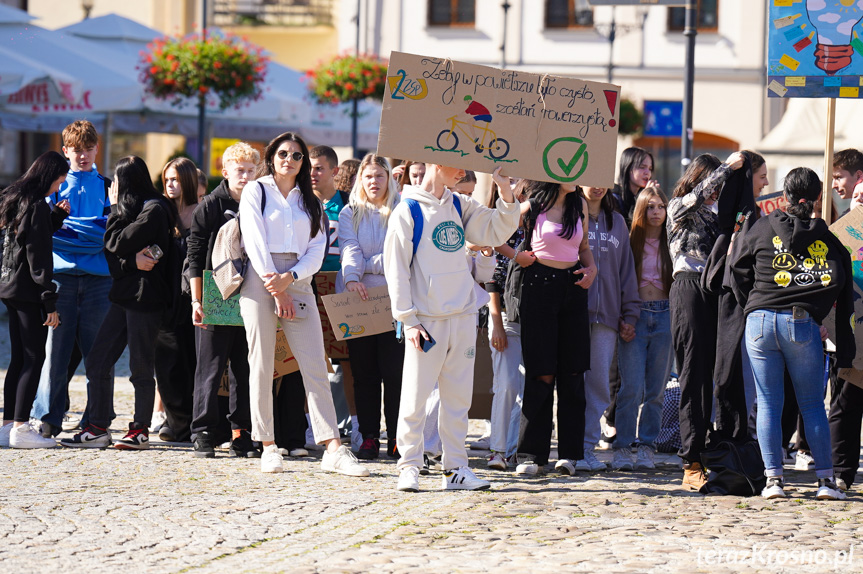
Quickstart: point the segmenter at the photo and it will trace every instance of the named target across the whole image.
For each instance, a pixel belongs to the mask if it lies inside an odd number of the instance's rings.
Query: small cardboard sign
[[[278,330],[276,340],[274,360],[274,370],[273,379],[278,378],[299,370],[299,366],[287,341],[285,334],[282,330]]]
[[[859,323],[863,322],[863,208],[855,208],[831,225],[830,229],[850,252],[852,269],[852,281],[854,292],[854,314],[851,319],[854,323],[854,335],[857,352],[856,356],[852,363],[853,368],[840,370],[839,375],[844,379],[857,386],[863,387],[863,338],[863,326]],[[835,309],[828,314],[823,323],[827,330],[832,341],[836,342],[835,317]]]
[[[341,341],[393,331],[391,303],[386,285],[367,289],[368,299],[363,302],[358,293],[346,291],[340,294],[323,296],[322,299],[331,324],[336,327],[334,333],[336,340]]]
[[[207,325],[216,325],[243,326],[243,322],[240,313],[239,292],[226,300],[224,300],[213,278],[212,270],[205,270],[203,274],[203,283],[202,304],[204,315],[203,323]]]
[[[491,173],[500,165],[504,175],[543,181],[609,188],[613,186],[620,110],[620,87],[611,84],[476,65],[443,58],[392,52],[383,103],[377,154]]]
[[[756,204],[764,215],[766,215],[778,209],[784,211],[787,206],[787,203],[783,191],[760,195],[756,200]]]
[[[327,356],[333,359],[348,359],[348,347],[345,341],[337,339],[333,328],[321,298],[327,295],[335,294],[335,280],[337,272],[320,272],[314,276],[314,281],[318,296],[317,303],[321,321],[324,340],[324,346]]]

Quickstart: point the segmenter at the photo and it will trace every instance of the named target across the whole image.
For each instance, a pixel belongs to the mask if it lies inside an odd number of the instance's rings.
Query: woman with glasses
[[[270,473],[282,471],[282,459],[275,442],[274,432],[272,384],[276,330],[279,324],[298,363],[304,384],[312,428],[318,442],[327,445],[321,465],[323,470],[354,476],[368,476],[369,472],[359,464],[352,452],[341,444],[327,372],[321,323],[311,284],[312,277],[321,267],[327,248],[327,222],[320,202],[313,192],[311,182],[311,165],[306,144],[297,134],[286,132],[272,140],[266,148],[258,179],[247,184],[242,193],[240,203],[240,226],[250,265],[246,272],[240,293],[240,309],[245,327],[249,351],[252,438],[262,442],[261,471]]]

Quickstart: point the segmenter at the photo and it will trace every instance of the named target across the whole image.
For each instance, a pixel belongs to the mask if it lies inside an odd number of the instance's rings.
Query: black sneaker
[[[362,444],[356,455],[357,458],[367,460],[378,459],[380,448],[380,440],[369,437],[364,439]]]
[[[114,444],[114,448],[122,450],[143,450],[148,449],[150,445],[149,438],[149,432],[147,426],[143,424],[132,422],[129,426],[129,430],[125,436],[121,440]]]
[[[82,431],[76,434],[71,438],[65,438],[60,440],[60,445],[64,447],[75,448],[97,448],[104,449],[111,445],[111,436],[106,429],[89,424]]]
[[[62,429],[61,427],[58,427],[46,422],[42,422],[41,427],[40,435],[44,438],[53,438],[59,435]]]
[[[166,424],[162,424],[158,432],[159,439],[163,442],[176,442],[176,435],[173,430]]]
[[[211,435],[207,431],[197,433],[193,446],[194,452],[194,457],[199,458],[215,458],[215,454],[213,442]]]
[[[251,438],[250,433],[244,429],[240,431],[240,436],[232,440],[229,452],[230,456],[241,458],[261,458],[261,451],[256,448]]]
[[[400,459],[400,454],[397,448],[396,441],[391,439],[387,441],[387,457],[394,459]]]

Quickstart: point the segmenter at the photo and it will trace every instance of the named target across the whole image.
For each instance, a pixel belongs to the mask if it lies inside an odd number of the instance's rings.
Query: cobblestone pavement
[[[440,491],[440,475],[421,477],[419,494],[397,493],[395,462],[385,458],[369,464],[373,476],[364,480],[320,472],[318,457],[288,460],[283,475],[263,475],[257,460],[234,460],[221,450],[215,459],[193,459],[189,445],[165,445],[156,439],[148,452],[0,449],[0,572],[60,571],[72,572],[369,572],[577,571],[628,572],[850,572],[863,570],[861,496],[855,492],[844,502],[815,501],[814,473],[788,470],[786,478],[796,490],[788,501],[765,501],[759,498],[707,497],[678,490],[681,474],[676,457],[665,455],[657,472],[611,472],[567,477],[551,474],[528,478],[486,470],[483,452],[471,451],[471,464],[480,476],[492,480],[492,490],[473,493]],[[117,377],[115,440],[130,419],[132,392],[127,378]],[[80,375],[72,384],[72,410],[80,411],[86,398]],[[474,438],[481,426],[471,423]],[[599,457],[610,461],[607,450]]]

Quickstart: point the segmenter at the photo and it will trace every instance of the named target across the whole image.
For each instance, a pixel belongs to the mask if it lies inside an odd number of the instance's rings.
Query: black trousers
[[[590,368],[590,337],[587,308],[587,291],[573,284],[576,279],[571,270],[557,270],[534,262],[524,273],[520,311],[522,347],[526,373],[518,453],[533,455],[536,464],[544,465],[548,463],[553,425],[554,391],[557,387],[558,409],[557,414],[559,459],[582,460],[585,422],[584,372]],[[551,384],[544,382],[538,377],[553,376]]]
[[[11,420],[13,415],[15,422],[28,422],[37,391],[45,356],[45,349],[49,328],[43,325],[47,316],[41,303],[26,302],[9,299],[2,300],[8,311],[11,357],[4,384],[4,420]]]
[[[152,416],[155,391],[154,365],[155,361],[155,344],[162,318],[162,311],[141,311],[131,310],[112,303],[97,334],[96,340],[85,362],[86,374],[89,381],[88,390],[88,402],[89,422],[100,428],[108,428],[113,419],[113,394],[114,386],[113,367],[128,344],[130,377],[135,393],[133,421],[144,428],[148,428]]]
[[[853,484],[860,463],[861,433],[861,421],[863,421],[863,388],[857,386],[839,378],[834,386],[828,420],[830,427],[834,471],[838,478],[842,478],[849,487]]]
[[[305,414],[305,403],[306,399],[302,376],[299,370],[284,376],[279,385],[274,384],[274,439],[277,446],[290,450],[305,447],[305,435],[308,425]]]
[[[157,385],[166,413],[166,424],[174,431],[176,442],[186,442],[191,440],[191,424],[193,417],[193,400],[196,370],[195,329],[191,321],[191,306],[177,326],[171,329],[160,329],[156,342],[155,372]]]
[[[365,438],[379,438],[381,417],[381,386],[383,383],[384,413],[388,437],[395,439],[397,432],[397,426],[405,351],[404,343],[399,343],[392,331],[380,334],[348,340],[349,356],[354,379],[354,395],[360,434]]]
[[[718,298],[717,315],[717,327],[716,358],[713,375],[715,381],[714,396],[716,402],[715,413],[715,431],[707,434],[715,434],[717,439],[731,439],[743,442],[748,436],[749,416],[746,406],[741,345],[745,330],[745,316],[733,293],[724,291]]]
[[[222,377],[226,369],[230,364],[229,387],[229,412],[226,414],[232,429],[251,429],[250,411],[248,350],[245,329],[239,326],[220,326],[193,327],[197,351],[197,363],[195,367],[191,429],[192,435],[202,432],[216,433],[224,415],[219,406],[218,393]]]
[[[671,325],[673,346],[679,371],[678,376],[681,396],[679,410],[681,445],[679,456],[687,462],[700,462],[700,454],[704,449],[712,412],[713,378],[717,338],[717,298],[701,289],[699,273],[678,273],[670,291]]]

